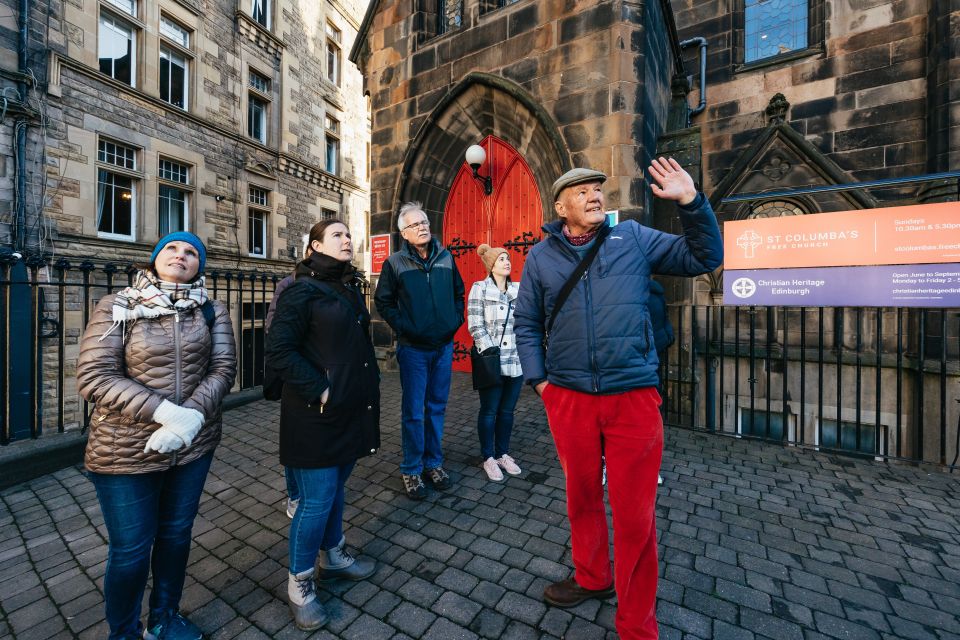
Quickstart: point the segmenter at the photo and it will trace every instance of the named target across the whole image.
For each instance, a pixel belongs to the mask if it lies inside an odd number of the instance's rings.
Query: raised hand
[[[655,182],[651,182],[651,190],[656,197],[676,201],[684,206],[690,203],[697,197],[697,192],[692,178],[681,166],[678,162],[671,157],[666,159],[662,157],[653,160],[651,165],[648,169],[651,176]]]

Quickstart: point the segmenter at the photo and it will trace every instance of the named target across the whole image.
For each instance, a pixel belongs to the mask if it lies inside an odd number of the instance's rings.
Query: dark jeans
[[[204,484],[213,456],[212,452],[192,462],[159,472],[140,474],[88,474],[95,486],[109,537],[109,548],[104,587],[107,621],[110,628],[110,639],[140,637],[142,630],[140,622],[141,603],[149,571],[153,572],[153,584],[149,604],[148,627],[157,623],[166,612],[176,612],[179,607],[191,543],[191,534]]]
[[[313,569],[320,549],[328,550],[338,546],[343,537],[342,526],[344,503],[344,485],[356,463],[352,462],[341,466],[318,468],[286,468],[295,479],[300,491],[300,502],[290,527],[289,542],[289,573],[298,574]]]
[[[480,406],[478,417],[478,432],[483,461],[491,457],[499,458],[508,453],[514,420],[514,412],[522,386],[523,376],[513,377],[501,376],[501,384],[479,390]]]
[[[294,475],[289,467],[285,467],[284,471],[286,483],[286,490],[288,499],[295,501],[300,499],[300,492],[295,475]]]
[[[425,469],[439,468],[443,463],[442,439],[446,406],[451,382],[453,342],[434,351],[403,345],[398,346],[396,354],[400,370],[402,390],[402,449],[403,457],[400,468],[402,474],[418,475]]]

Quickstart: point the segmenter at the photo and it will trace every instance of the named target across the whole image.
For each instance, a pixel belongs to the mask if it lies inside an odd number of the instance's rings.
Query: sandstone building
[[[43,289],[44,283],[81,281],[80,263],[90,262],[92,282],[105,283],[104,264],[144,261],[159,236],[182,228],[198,234],[208,246],[207,272],[218,274],[219,297],[230,301],[242,350],[248,354],[238,383],[247,387],[259,380],[252,353],[261,348],[263,311],[273,286],[236,276],[237,272],[285,275],[302,252],[302,236],[319,219],[336,216],[347,220],[357,241],[357,262],[363,269],[369,197],[369,114],[358,69],[346,59],[356,36],[364,6],[351,0],[322,2],[266,0],[55,0],[51,3],[4,1],[0,24],[0,84],[3,116],[0,130],[0,261],[5,269],[0,280],[36,274],[47,333],[55,323],[66,327],[66,396],[72,395],[71,368],[84,305],[76,288],[68,287],[64,309],[55,306],[57,288]],[[25,377],[28,352],[19,366],[13,363],[1,382]],[[56,340],[42,338],[37,349],[46,349],[56,362]],[[29,12],[25,33],[17,29],[22,11]],[[126,283],[121,270],[112,282]],[[226,295],[228,285],[239,291]]]

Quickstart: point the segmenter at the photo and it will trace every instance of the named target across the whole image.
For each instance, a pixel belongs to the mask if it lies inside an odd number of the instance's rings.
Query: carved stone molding
[[[284,46],[282,41],[253,20],[250,16],[243,12],[238,10],[236,13],[236,19],[240,33],[257,46],[279,59],[282,57]]]
[[[343,193],[343,186],[341,182],[331,175],[317,169],[298,162],[290,157],[280,156],[279,161],[279,170],[334,192],[339,193]]]
[[[791,164],[781,156],[777,155],[772,157],[770,161],[762,169],[762,173],[773,182],[777,182],[788,174],[792,168]]]
[[[245,163],[244,167],[247,171],[271,178],[276,180],[277,174],[276,166],[267,163],[253,155],[248,154],[245,159]]]
[[[768,122],[772,124],[777,124],[785,122],[788,109],[789,110],[790,104],[782,93],[777,93],[770,100],[766,109],[766,114],[768,118]]]

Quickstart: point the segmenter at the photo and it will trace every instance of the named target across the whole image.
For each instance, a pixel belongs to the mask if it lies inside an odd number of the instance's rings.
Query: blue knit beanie
[[[160,239],[153,249],[150,259],[150,264],[153,265],[157,256],[164,247],[168,244],[175,241],[185,242],[191,245],[197,250],[199,257],[199,266],[198,275],[202,275],[205,269],[206,249],[202,241],[195,235],[186,231],[178,231],[169,234]]]

